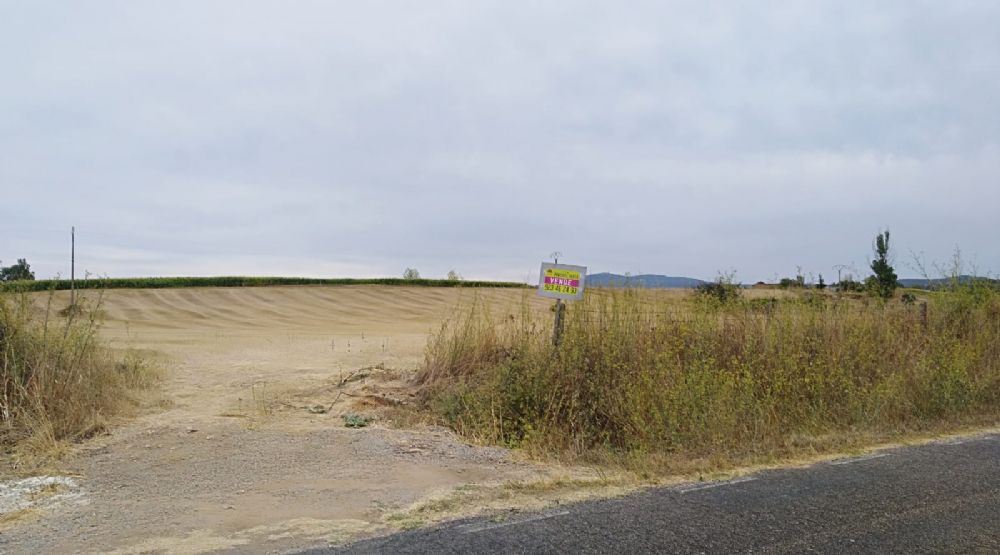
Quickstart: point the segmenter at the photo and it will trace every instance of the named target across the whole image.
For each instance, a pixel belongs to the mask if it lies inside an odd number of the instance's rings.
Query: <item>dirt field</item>
[[[523,295],[544,306],[530,291],[357,286],[303,287],[116,290],[105,293],[103,335],[115,347],[140,349],[155,357],[166,371],[161,399],[136,418],[79,447],[67,460],[65,476],[26,494],[34,501],[17,506],[16,517],[0,524],[0,551],[12,553],[103,552],[128,553],[162,552],[191,553],[230,549],[254,552],[279,552],[298,547],[325,544],[427,522],[418,507],[427,500],[476,487],[495,488],[508,481],[531,481],[584,476],[585,472],[518,462],[506,450],[467,446],[445,429],[423,426],[400,430],[387,421],[389,409],[412,401],[412,391],[407,381],[421,361],[427,338],[458,303],[480,294],[499,307],[516,305]],[[342,416],[349,413],[379,417],[369,427],[346,429]],[[62,292],[55,305],[66,305]]]

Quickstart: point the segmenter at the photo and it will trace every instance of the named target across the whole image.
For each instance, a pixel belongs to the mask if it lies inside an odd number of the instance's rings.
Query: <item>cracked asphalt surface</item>
[[[337,547],[304,551],[310,555],[386,553],[438,554],[453,553],[962,553],[1000,553],[1000,434],[989,434],[886,450],[863,456],[821,463],[805,468],[771,470],[722,482],[707,482],[652,489],[620,498],[567,506],[536,514],[518,514],[501,521],[495,518],[465,520]]]

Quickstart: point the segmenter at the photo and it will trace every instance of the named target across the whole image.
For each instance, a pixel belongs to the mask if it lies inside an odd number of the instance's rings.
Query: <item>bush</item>
[[[800,275],[795,278],[782,278],[779,282],[779,287],[784,288],[805,288],[805,276]]]
[[[695,288],[696,296],[700,299],[723,305],[732,303],[738,300],[741,295],[741,286],[733,282],[732,276],[720,276],[713,282],[704,283]]]
[[[864,284],[850,278],[844,278],[836,284],[837,290],[844,292],[864,292],[866,288]]]
[[[0,293],[0,428],[0,446],[8,448],[29,440],[39,445],[51,445],[60,441],[89,435],[103,428],[109,419],[134,405],[133,391],[151,386],[155,375],[143,360],[134,354],[116,353],[102,346],[97,335],[97,305],[84,309],[79,319],[74,312],[68,319],[59,319],[51,309],[38,307],[28,295]]]

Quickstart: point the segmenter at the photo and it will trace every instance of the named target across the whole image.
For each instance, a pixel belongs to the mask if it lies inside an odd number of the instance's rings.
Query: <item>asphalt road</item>
[[[653,489],[622,498],[583,503],[536,514],[519,514],[501,522],[494,519],[467,520],[360,542],[336,549],[320,549],[304,552],[311,554],[413,553],[417,554],[482,553],[1000,553],[1000,435],[981,435],[920,446],[888,450],[865,456],[822,463],[806,468],[767,471],[725,482],[708,482]]]

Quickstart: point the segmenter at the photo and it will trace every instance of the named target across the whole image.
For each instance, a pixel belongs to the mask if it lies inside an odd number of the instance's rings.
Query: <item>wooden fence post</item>
[[[553,335],[553,345],[558,347],[561,341],[561,337],[563,329],[564,314],[566,306],[561,299],[557,299],[555,307],[555,317]]]

